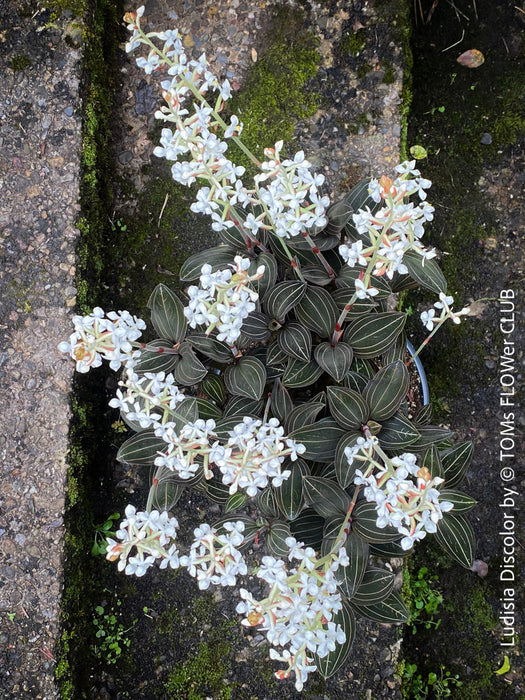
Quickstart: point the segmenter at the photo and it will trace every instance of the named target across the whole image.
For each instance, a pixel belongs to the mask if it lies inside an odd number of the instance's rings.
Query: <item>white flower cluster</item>
[[[165,66],[172,79],[161,81],[165,105],[154,116],[174,124],[174,129],[165,128],[162,132],[161,145],[154,150],[155,155],[175,162],[172,168],[172,177],[179,183],[190,185],[200,178],[209,184],[198,191],[196,201],[191,207],[193,211],[204,213],[212,218],[212,229],[220,232],[234,226],[243,231],[248,240],[256,241],[259,229],[271,230],[285,239],[302,234],[313,228],[326,226],[325,212],[330,200],[320,195],[318,187],[324,182],[324,175],[312,173],[311,166],[301,150],[290,160],[280,161],[279,154],[283,144],[279,141],[274,148],[265,150],[266,161],[260,164],[238,138],[243,126],[235,114],[227,125],[220,116],[224,103],[231,95],[231,86],[227,80],[221,83],[211,71],[204,53],[197,61],[188,59],[178,30],[144,34],[140,26],[143,7],[135,13],[130,13],[125,17],[133,36],[126,46],[128,53],[144,43],[151,49],[147,58],[138,58],[137,63],[147,74]],[[233,138],[262,172],[255,179],[255,189],[247,189],[241,179],[245,169],[232,163],[225,155],[228,145],[216,135],[220,129],[226,139]],[[220,92],[214,107],[204,97],[209,90]],[[162,49],[154,47],[152,38],[164,42]],[[191,111],[187,105],[187,98],[193,100]],[[179,156],[189,155],[188,160],[178,161]],[[260,182],[271,180],[262,188]]]
[[[118,570],[130,575],[143,576],[156,560],[160,559],[160,568],[178,568],[180,564],[177,547],[174,543],[179,522],[173,517],[169,517],[167,511],[137,512],[134,506],[128,505],[125,510],[125,518],[121,523],[116,535],[119,541],[108,538],[107,543],[106,558],[111,561],[118,561]],[[135,547],[136,553],[131,555]]]
[[[74,327],[74,333],[70,335],[69,342],[61,342],[58,347],[60,352],[70,355],[76,362],[76,370],[81,373],[87,373],[91,367],[99,367],[104,359],[109,361],[111,369],[118,370],[123,364],[129,365],[140,356],[140,350],[134,350],[133,343],[142,335],[141,331],[146,328],[145,322],[126,311],[110,312],[106,314],[100,307],[96,307],[91,314],[84,316],[75,315],[72,320]]]
[[[276,676],[281,679],[289,677],[291,672],[295,673],[297,690],[301,691],[308,675],[317,668],[313,663],[313,652],[322,658],[346,641],[346,635],[341,627],[332,621],[333,615],[342,608],[341,596],[338,591],[335,573],[339,566],[345,566],[349,563],[344,547],[325,558],[322,563],[316,559],[315,551],[290,537],[285,540],[290,552],[288,558],[300,563],[289,571],[285,562],[270,556],[263,557],[257,576],[268,584],[270,592],[266,599],[258,601],[246,589],[239,589],[242,600],[235,610],[246,617],[241,622],[246,626],[258,626],[265,631],[269,642],[273,646],[287,647],[280,652],[275,649],[270,650],[270,658],[286,663],[288,667],[277,672]]]
[[[184,309],[184,313],[191,328],[195,328],[199,325],[206,325],[206,334],[210,334],[214,329],[218,330],[217,339],[233,345],[240,335],[243,322],[250,313],[256,309],[257,292],[247,286],[249,282],[260,279],[264,272],[264,266],[260,266],[252,276],[247,273],[250,263],[250,259],[235,256],[235,265],[227,269],[212,272],[212,267],[208,264],[202,265],[199,286],[192,285],[186,290],[189,297],[189,304]]]
[[[114,408],[119,408],[130,420],[138,422],[143,429],[167,422],[170,412],[175,410],[176,406],[186,398],[175,384],[173,375],[162,372],[156,373],[146,373],[140,377],[131,369],[126,369],[125,379],[119,382],[119,386],[123,387],[123,391],[117,389],[116,393],[117,397],[110,400],[109,405]]]
[[[380,276],[385,274],[391,280],[395,272],[407,275],[408,269],[402,259],[408,250],[414,250],[422,256],[423,261],[435,257],[435,250],[425,248],[420,240],[424,233],[424,222],[432,220],[434,208],[426,202],[426,191],[431,185],[430,181],[420,177],[420,173],[415,167],[415,161],[408,161],[397,166],[398,177],[393,180],[385,176],[378,180],[372,179],[369,185],[369,193],[374,201],[384,205],[377,212],[372,213],[369,207],[360,210],[352,216],[359,235],[369,235],[370,245],[365,247],[361,239],[349,245],[340,245],[339,251],[344,261],[351,267],[358,265],[365,266],[373,260],[372,274]],[[364,290],[362,280],[356,280],[356,290],[358,298],[375,295],[377,292],[369,283]],[[420,200],[419,204],[405,201],[407,197],[417,193]]]
[[[376,462],[372,471],[368,469],[364,472],[358,469],[355,471],[354,483],[359,486],[365,486],[364,493],[367,501],[375,503],[377,514],[377,527],[393,526],[403,536],[400,543],[404,550],[411,549],[415,541],[423,539],[427,532],[434,533],[444,512],[450,511],[454,506],[451,502],[439,500],[441,494],[437,488],[444,480],[438,476],[433,478],[426,467],[418,467],[416,454],[405,453],[385,462],[385,465],[380,465]]]
[[[157,426],[155,430],[156,436],[161,438],[167,445],[165,452],[159,453],[155,460],[155,466],[163,466],[172,471],[176,472],[181,479],[190,479],[196,474],[200,466],[203,466],[205,478],[212,478],[213,474],[208,465],[211,450],[210,439],[216,439],[218,435],[214,432],[215,421],[211,419],[207,420],[198,419],[194,422],[188,421],[178,432],[174,423],[170,422]]]
[[[206,590],[211,585],[232,586],[236,585],[236,575],[246,575],[248,569],[241,553],[237,548],[242,545],[244,538],[244,525],[242,521],[224,523],[224,533],[219,534],[215,527],[204,524],[194,530],[195,539],[191,546],[190,555],[181,557],[180,561],[181,565],[187,567],[190,575],[197,579],[198,585],[201,590]]]
[[[272,418],[266,422],[248,417],[244,417],[242,422],[234,427],[226,445],[215,444],[210,454],[210,461],[218,466],[222,474],[222,482],[229,486],[229,494],[235,494],[239,488],[245,490],[249,496],[253,497],[267,486],[270,479],[274,487],[280,486],[291,474],[290,470],[281,471],[281,466],[288,455],[294,462],[298,455],[304,453],[306,448],[292,439],[283,437],[284,431],[277,418]]]
[[[323,228],[327,223],[325,212],[330,203],[329,197],[320,195],[319,187],[324,183],[324,175],[312,173],[310,161],[306,160],[303,151],[298,151],[293,159],[280,160],[280,152],[284,142],[278,141],[273,148],[265,149],[264,154],[269,159],[261,164],[262,173],[255,177],[258,196],[264,207],[264,211],[257,219],[252,218],[252,229],[256,234],[257,228],[269,228],[267,221],[271,222],[271,228],[280,238],[293,238],[310,229]],[[268,181],[267,186],[261,187],[259,183]]]
[[[426,328],[430,331],[434,330],[434,325],[437,325],[450,318],[455,324],[460,324],[461,320],[461,316],[468,315],[470,311],[470,307],[465,307],[457,312],[452,311],[451,305],[453,304],[454,300],[452,296],[448,296],[442,292],[438,295],[440,300],[433,305],[435,307],[421,313],[421,321]],[[440,317],[436,317],[436,313],[435,308],[441,311]]]
[[[305,451],[305,446],[283,436],[284,430],[275,417],[265,422],[245,416],[242,422],[236,425],[229,433],[227,445],[221,445],[214,430],[216,426],[213,419],[188,422],[178,433],[173,423],[158,425],[154,433],[167,443],[166,451],[155,458],[155,466],[163,466],[177,473],[180,478],[191,479],[202,465],[206,479],[213,477],[211,465],[216,465],[222,473],[222,483],[229,485],[230,494],[236,493],[238,489],[244,489],[248,495],[254,497],[271,482],[273,486],[278,486],[291,475],[289,470],[281,471],[281,466],[287,456],[294,460]]]
[[[137,512],[134,506],[128,505],[125,510],[125,517],[116,533],[117,541],[111,538],[107,539],[106,558],[111,561],[118,561],[118,570],[130,575],[143,576],[150,567],[160,558],[160,569],[186,567],[191,576],[196,577],[200,589],[206,589],[211,585],[232,586],[236,584],[236,576],[247,574],[247,567],[238,548],[244,540],[244,525],[241,521],[224,523],[224,534],[219,534],[216,529],[205,523],[194,530],[195,538],[191,546],[189,555],[181,556],[174,542],[179,525],[177,519],[171,516],[165,511]]]

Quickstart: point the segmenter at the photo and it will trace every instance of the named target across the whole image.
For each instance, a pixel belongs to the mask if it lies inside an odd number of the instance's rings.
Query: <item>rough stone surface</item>
[[[1,30],[0,61],[3,67],[0,85],[0,397],[0,646],[0,694],[2,698],[55,698],[54,671],[54,649],[59,629],[66,463],[68,447],[69,395],[73,367],[59,356],[56,346],[69,333],[69,319],[75,300],[74,276],[80,139],[79,86],[81,52],[66,45],[57,31],[39,30],[45,20],[42,14],[19,16],[13,3],[0,1]]]

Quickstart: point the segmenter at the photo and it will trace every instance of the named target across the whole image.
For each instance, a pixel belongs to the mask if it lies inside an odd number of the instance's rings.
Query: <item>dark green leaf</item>
[[[377,521],[378,515],[374,503],[361,500],[355,507],[352,513],[352,518],[351,527],[353,532],[361,537],[367,542],[372,544],[393,541],[399,538],[399,533],[396,528],[389,526],[382,528],[377,527]]]
[[[288,362],[287,366],[283,374],[282,379],[283,385],[289,388],[300,388],[309,386],[315,382],[322,375],[323,371],[315,361],[305,362],[292,358]]]
[[[346,552],[349,558],[349,564],[345,567],[340,566],[337,570],[335,575],[340,589],[347,598],[351,598],[359,586],[368,564],[369,552],[369,544],[354,532],[349,532],[347,538],[345,545]]]
[[[303,427],[315,423],[317,416],[325,407],[324,403],[311,401],[296,407],[289,413],[285,421],[286,432],[290,433]]]
[[[351,500],[349,495],[336,483],[325,478],[308,476],[304,477],[303,492],[306,500],[317,513],[325,518],[341,514],[345,516],[350,506]]]
[[[219,246],[195,253],[185,260],[181,268],[179,275],[181,282],[192,282],[198,280],[201,274],[201,269],[203,265],[210,264],[213,271],[223,268],[227,268],[229,264],[233,263],[236,253],[231,248],[224,246]]]
[[[243,416],[253,416],[262,417],[265,402],[261,400],[255,400],[240,396],[232,396],[229,400],[223,413],[224,417],[238,417],[237,422],[241,421]]]
[[[241,333],[252,341],[257,341],[261,342],[267,340],[270,335],[269,324],[269,319],[263,314],[254,310],[244,319],[242,324]]]
[[[457,486],[463,479],[471,462],[473,454],[473,443],[468,441],[457,444],[458,445],[440,452],[442,465],[447,488],[451,488]]]
[[[204,420],[212,419],[216,421],[222,419],[222,413],[220,409],[212,402],[206,399],[200,398],[195,399],[197,402],[199,417]]]
[[[301,268],[301,270],[303,277],[306,281],[319,286],[326,286],[332,283],[332,278],[321,265],[306,265]]]
[[[427,449],[419,461],[419,464],[427,468],[433,478],[435,477],[444,478],[444,473],[439,452],[434,445]]]
[[[354,604],[351,600],[350,604],[361,616],[374,621],[382,623],[406,623],[409,618],[409,613],[403,601],[400,596],[396,591],[392,591],[385,600],[369,605]]]
[[[340,342],[333,346],[330,342],[323,342],[316,347],[314,353],[314,358],[318,365],[337,382],[341,382],[348,372],[352,362],[353,356],[352,348],[344,342]]]
[[[228,391],[233,394],[256,400],[260,399],[263,395],[266,382],[266,370],[264,364],[256,358],[246,356],[240,358],[238,362],[234,365],[229,365],[224,372],[224,380]]]
[[[344,387],[332,386],[328,386],[327,389],[328,402],[331,414],[338,424],[348,430],[356,429],[360,429],[362,425],[366,423],[369,413],[369,409],[367,403],[360,394],[350,389]]]
[[[169,339],[176,344],[183,340],[186,332],[187,322],[184,313],[184,305],[179,299],[168,287],[163,284],[158,284],[153,291],[148,301],[147,305],[151,310],[151,321],[154,328],[160,337]]]
[[[347,373],[344,379],[344,386],[357,392],[361,394],[367,384],[368,379],[357,372],[351,371]]]
[[[291,475],[285,479],[280,487],[275,488],[274,493],[276,503],[283,516],[290,521],[296,519],[302,510],[304,505],[303,490],[303,476],[309,475],[309,470],[306,464],[303,460],[299,459],[295,462],[290,462],[287,460],[282,470],[286,469],[291,471]]]
[[[295,309],[296,316],[302,324],[322,337],[329,337],[333,334],[339,313],[336,305],[328,291],[323,288],[317,287],[309,287],[304,295]]]
[[[356,604],[367,605],[379,602],[387,598],[393,588],[395,578],[394,573],[380,568],[370,568],[365,573],[358,588],[352,598],[352,602]]]
[[[456,515],[464,513],[472,509],[477,503],[473,498],[462,492],[452,489],[444,489],[440,491],[439,501],[443,502],[447,501],[453,503],[454,507],[451,514]]]
[[[150,488],[148,502],[151,503],[151,508],[160,511],[168,511],[174,507],[180,499],[184,490],[185,486],[172,480],[155,481]]]
[[[355,471],[359,464],[356,460],[352,465],[349,465],[348,460],[345,454],[345,448],[354,446],[357,442],[357,439],[363,435],[358,432],[351,432],[343,436],[336,447],[335,458],[334,462],[336,478],[340,486],[345,489],[353,482]]]
[[[209,372],[203,379],[200,384],[199,388],[201,392],[219,405],[223,403],[226,396],[223,382],[219,375],[213,372]]]
[[[221,363],[225,363],[233,360],[233,356],[231,348],[225,343],[212,336],[208,336],[204,334],[195,333],[187,336],[187,342],[198,351],[210,358]]]
[[[425,425],[430,423],[432,419],[433,411],[432,404],[428,403],[420,408],[414,418],[414,422],[417,426],[421,425]]]
[[[449,429],[438,426],[428,425],[422,425],[417,427],[419,434],[418,440],[411,444],[411,451],[416,452],[422,451],[433,445],[449,441],[453,434]]]
[[[234,227],[230,227],[219,231],[219,237],[223,243],[235,251],[244,251],[246,248],[246,237],[238,228]]]
[[[465,515],[454,515],[451,513],[445,513],[437,526],[437,531],[435,535],[437,541],[449,555],[467,569],[471,569],[474,560],[475,548],[475,536],[472,527],[467,519]]]
[[[171,373],[180,359],[180,354],[173,352],[173,344],[167,339],[155,339],[147,343],[147,349],[141,350],[141,354],[137,363],[134,367],[134,371],[138,374],[142,374],[147,372],[156,373],[162,372]],[[149,349],[156,348],[157,350]]]
[[[164,453],[167,449],[167,443],[155,435],[154,430],[148,429],[134,435],[124,442],[118,451],[117,456],[117,460],[124,463],[133,464],[153,464],[159,453]]]
[[[193,352],[188,345],[188,350],[184,352],[180,360],[174,368],[173,373],[175,380],[179,385],[186,386],[192,386],[200,381],[206,376],[207,372],[206,368]]]
[[[283,351],[279,346],[277,339],[268,345],[267,356],[266,362],[268,366],[279,366],[284,365],[288,362],[289,358],[288,354]]]
[[[213,477],[212,479],[204,481],[203,486],[210,499],[219,504],[225,503],[230,499],[229,486],[224,484],[218,477]]]
[[[313,509],[307,509],[300,514],[295,520],[290,523],[290,529],[293,536],[300,542],[304,543],[305,546],[310,546],[317,550],[320,549],[323,536],[324,518],[316,513]]]
[[[248,500],[248,495],[244,492],[237,492],[229,497],[225,505],[225,512],[228,513],[241,509],[245,505]]]
[[[304,426],[290,433],[289,437],[306,446],[306,451],[303,455],[305,459],[310,459],[321,462],[328,462],[333,460],[336,446],[344,431],[336,422],[329,418],[323,418],[314,424]]]
[[[263,252],[251,263],[249,271],[250,275],[254,275],[258,267],[264,265],[265,269],[262,278],[251,283],[253,287],[258,294],[260,299],[263,298],[269,289],[273,288],[277,279],[278,271],[278,265],[274,256],[271,253]]]
[[[380,369],[376,375],[367,385],[363,393],[363,397],[370,409],[370,418],[376,421],[380,422],[393,416],[399,408],[409,389],[409,374],[405,364],[400,360]]]
[[[310,362],[311,358],[312,341],[311,332],[306,328],[300,324],[292,321],[282,328],[277,335],[277,341],[279,346],[287,355],[304,362]]]
[[[285,425],[286,419],[293,410],[293,402],[287,389],[282,384],[281,379],[275,379],[273,389],[271,396],[271,410],[273,415],[278,418],[281,425]]]
[[[375,543],[370,545],[370,554],[385,558],[400,558],[408,556],[411,552],[411,550],[403,550],[399,542],[395,541],[382,543]]]
[[[406,314],[398,312],[369,313],[364,317],[358,318],[350,322],[343,335],[343,340],[351,346],[355,356],[362,358],[373,358],[383,353],[396,339],[403,330],[406,320]]]
[[[269,486],[259,493],[257,497],[257,506],[263,517],[272,518],[277,517],[279,513],[275,499],[274,490],[271,486]]]
[[[291,533],[289,524],[281,521],[273,521],[270,526],[267,538],[267,545],[270,553],[279,558],[285,558],[289,553],[289,548],[286,544],[285,540],[291,536]]]
[[[380,444],[383,449],[397,449],[404,448],[414,443],[419,437],[419,432],[411,422],[400,412],[382,423],[382,428],[379,433],[378,437]]]
[[[171,413],[170,419],[174,424],[174,430],[178,432],[189,422],[195,422],[198,418],[198,407],[196,399],[192,397],[188,397],[178,404],[177,408]]]
[[[305,293],[307,286],[305,283],[298,281],[284,281],[276,285],[268,291],[263,301],[263,305],[269,318],[281,322],[285,319],[287,313],[297,305]]]
[[[406,251],[403,257],[403,261],[408,269],[409,275],[422,286],[438,294],[442,292],[445,293],[447,288],[447,282],[438,264],[435,259],[425,259],[418,253],[414,251]]]

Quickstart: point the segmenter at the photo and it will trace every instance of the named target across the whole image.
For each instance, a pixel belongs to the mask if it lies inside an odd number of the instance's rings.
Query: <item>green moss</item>
[[[20,54],[12,57],[10,61],[10,66],[12,70],[17,71],[21,71],[31,66],[31,62],[29,58],[24,54]]]
[[[392,65],[389,61],[384,61],[380,64],[384,71],[383,80],[381,81],[385,84],[393,84],[396,78],[394,69]]]
[[[50,10],[50,18],[49,22],[52,23],[59,19],[64,12],[69,12],[73,18],[84,18],[89,8],[90,0],[45,0],[42,4],[48,9]]]
[[[226,641],[217,641],[201,642],[184,662],[176,666],[170,673],[165,689],[168,696],[189,700],[204,700],[211,695],[218,700],[230,700],[236,682],[225,686],[223,680],[227,666],[224,660],[229,656],[230,646]]]
[[[261,158],[264,147],[272,147],[278,140],[291,141],[293,137],[296,122],[313,114],[319,106],[318,96],[307,88],[308,81],[316,75],[319,61],[316,37],[304,28],[304,17],[303,12],[282,7],[277,12],[268,36],[269,44],[250,70],[241,92],[232,98],[230,108],[244,124],[242,140],[256,157]],[[254,168],[245,155],[232,149],[233,161],[250,169]]]
[[[363,51],[366,45],[366,35],[363,29],[360,29],[356,32],[348,32],[343,35],[337,47],[337,53],[342,56],[346,55],[357,56]]]

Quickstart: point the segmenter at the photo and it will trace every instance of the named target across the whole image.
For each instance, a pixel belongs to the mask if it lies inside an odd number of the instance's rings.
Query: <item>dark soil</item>
[[[457,11],[452,3],[439,2],[426,22],[431,3],[423,4],[421,18],[419,9],[413,44],[413,76],[414,96],[409,124],[409,145],[419,143],[429,151],[428,161],[421,162],[426,175],[433,180],[432,201],[438,204],[430,238],[443,252],[442,264],[458,306],[480,299],[484,300],[473,305],[474,316],[459,328],[449,329],[444,353],[439,342],[423,359],[430,376],[431,393],[441,400],[436,407],[459,440],[468,439],[475,442],[474,460],[463,488],[479,501],[470,518],[478,537],[477,558],[489,566],[486,578],[467,573],[441,559],[431,547],[422,547],[412,565],[415,572],[424,564],[437,574],[444,599],[439,628],[405,637],[403,649],[407,662],[416,663],[423,678],[444,669],[458,675],[463,684],[453,689],[453,698],[522,698],[525,691],[521,658],[524,602],[523,507],[520,503],[524,487],[523,440],[523,391],[524,337],[523,314],[525,178],[524,42],[525,16],[518,6],[480,1],[462,4]],[[463,51],[476,48],[485,55],[485,63],[475,70],[464,67],[455,60]],[[510,662],[510,671],[497,676],[506,655]],[[503,388],[501,381],[510,370],[512,389]],[[503,531],[510,534],[507,554],[511,558],[505,560]],[[504,344],[514,352],[506,367]],[[459,45],[447,49],[462,37]]]

